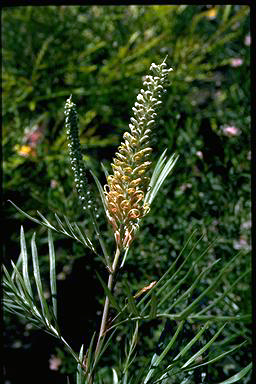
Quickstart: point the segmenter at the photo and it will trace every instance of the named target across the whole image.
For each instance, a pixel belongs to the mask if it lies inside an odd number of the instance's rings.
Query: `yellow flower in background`
[[[23,145],[21,146],[17,145],[16,147],[15,145],[15,149],[18,154],[24,157],[28,157],[30,156],[35,157],[36,155],[36,151],[31,147],[27,145]]]
[[[215,19],[217,15],[217,8],[215,7],[213,8],[211,8],[208,12],[207,10],[206,17],[210,19]]]

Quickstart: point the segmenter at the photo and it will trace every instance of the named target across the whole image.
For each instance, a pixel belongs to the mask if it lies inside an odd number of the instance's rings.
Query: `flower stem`
[[[106,326],[108,318],[109,306],[109,298],[110,297],[106,296],[105,301],[102,317],[100,330],[99,333],[96,347],[95,351],[94,362],[94,368],[96,364],[101,350],[101,340],[106,330]],[[111,293],[112,293],[115,274],[117,270],[118,262],[120,254],[120,250],[117,246],[116,250],[113,263],[111,268],[112,270],[110,274],[109,273],[108,284],[108,288]],[[93,382],[93,377],[91,372],[87,383],[92,384]]]

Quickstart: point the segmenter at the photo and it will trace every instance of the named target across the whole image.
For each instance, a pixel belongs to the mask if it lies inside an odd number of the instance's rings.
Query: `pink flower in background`
[[[234,126],[230,126],[223,128],[223,133],[228,136],[236,136],[240,134],[240,131]]]
[[[203,155],[202,151],[197,151],[196,154],[200,159],[203,159]]]
[[[38,141],[42,138],[43,133],[40,131],[34,131],[36,132],[32,132],[26,135],[26,139],[31,143],[31,147],[35,147],[36,146]]]
[[[250,249],[250,245],[247,241],[242,235],[239,239],[234,241],[233,245],[234,249],[238,250],[243,249]]]
[[[26,144],[33,148],[36,148],[37,144],[39,144],[42,139],[43,139],[44,131],[46,127],[46,123],[44,122],[36,124],[32,127],[29,127],[25,128],[24,140]]]
[[[238,67],[242,65],[243,63],[243,59],[241,58],[232,58],[230,62],[230,65],[235,68],[236,67]]]
[[[49,369],[51,370],[58,371],[59,368],[62,363],[62,360],[60,358],[53,355],[52,354],[49,360]]]
[[[244,43],[246,46],[250,46],[251,44],[251,36],[249,33],[246,37],[245,35]]]

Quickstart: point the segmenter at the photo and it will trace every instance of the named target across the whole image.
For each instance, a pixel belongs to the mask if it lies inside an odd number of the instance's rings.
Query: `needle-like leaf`
[[[78,362],[77,367],[76,384],[83,384],[83,380],[84,376],[82,367],[80,363],[79,364]],[[82,361],[83,360],[83,356],[84,346],[82,345],[80,349],[79,355],[79,359]]]
[[[89,248],[95,253],[96,253],[95,249],[90,239],[86,235],[84,236],[81,231],[77,224],[74,224],[74,228],[73,229],[72,225],[68,219],[64,215],[64,219],[68,228],[68,230],[55,212],[55,214],[56,220],[58,224],[58,227],[54,225],[47,220],[44,215],[42,215],[38,210],[37,212],[40,217],[41,217],[42,221],[39,220],[29,215],[21,209],[15,204],[10,200],[9,200],[12,205],[20,212],[28,218],[36,223],[46,227],[55,231],[59,233],[61,233],[71,238],[72,238],[81,243],[85,246]],[[75,234],[74,229],[78,230],[77,231],[77,234]]]
[[[119,312],[121,312],[121,309],[112,293],[111,292],[108,287],[103,280],[97,271],[96,270],[96,274],[104,290],[105,294],[108,298],[113,307]]]
[[[143,383],[143,384],[147,384],[153,375],[156,369],[162,361],[171,348],[175,342],[177,338],[183,327],[184,323],[184,321],[181,321],[179,324],[175,333],[159,357],[156,353],[152,358],[151,364],[151,368],[148,373]]]
[[[53,242],[52,234],[50,228],[48,231],[48,242],[49,250],[50,270],[50,285],[52,300],[54,316],[57,321],[57,293],[56,278],[55,259],[55,252]]]
[[[115,369],[113,368],[112,367],[113,377],[113,384],[118,384],[119,382],[117,373]]]
[[[188,350],[199,340],[201,336],[204,332],[209,326],[209,322],[206,322],[206,323],[199,331],[193,339],[187,344],[185,346],[178,354],[173,360],[174,361],[185,355]]]
[[[226,264],[223,267],[217,276],[207,288],[186,308],[182,312],[181,314],[180,314],[182,318],[186,318],[193,310],[196,305],[201,301],[203,297],[207,295],[211,291],[215,289],[220,284],[222,277],[226,272],[228,269],[234,265],[234,261],[236,260],[240,253],[238,253]]]
[[[217,361],[222,359],[226,356],[231,354],[235,351],[241,348],[241,347],[247,343],[247,341],[244,341],[244,342],[225,352],[217,355],[216,357],[201,364],[197,364],[193,366],[193,365],[185,369],[184,371],[189,371],[193,369],[208,365],[209,365]]]
[[[22,264],[23,276],[26,287],[28,291],[31,296],[33,299],[32,290],[28,273],[28,260],[27,251],[24,233],[23,226],[21,226],[20,237],[21,252],[22,258]]]
[[[132,314],[136,316],[139,316],[140,314],[136,305],[136,302],[134,298],[129,285],[127,281],[124,281],[124,285],[127,297],[128,307],[128,311]]]
[[[49,313],[47,304],[45,299],[44,296],[41,279],[40,272],[38,257],[37,249],[35,239],[35,234],[34,232],[31,242],[31,247],[33,264],[33,268],[34,276],[37,288],[37,290],[40,302],[43,315],[46,322],[48,325],[48,321],[47,317],[48,313]]]
[[[205,352],[213,343],[215,340],[219,335],[222,331],[226,325],[226,322],[216,333],[203,347],[188,360],[182,367],[183,368],[187,367],[189,365]]]
[[[87,350],[85,358],[85,366],[86,372],[92,373],[91,370],[92,372],[93,359],[92,361],[93,351],[93,347],[94,341],[96,334],[96,332],[95,331],[90,341],[90,344]]]
[[[107,210],[107,205],[103,189],[101,184],[97,177],[93,172],[91,169],[90,172],[92,175],[98,188],[104,209],[105,213]]]
[[[165,156],[166,150],[165,150],[160,157],[156,165],[151,178],[148,191],[146,194],[145,199],[145,203],[147,203],[151,205],[159,190],[161,186],[167,177],[171,172],[172,171],[179,156],[175,153],[169,158],[167,162],[166,161],[167,157]]]
[[[231,384],[237,382],[243,378],[243,377],[249,373],[252,368],[252,363],[250,363],[238,373],[226,380],[218,384]]]

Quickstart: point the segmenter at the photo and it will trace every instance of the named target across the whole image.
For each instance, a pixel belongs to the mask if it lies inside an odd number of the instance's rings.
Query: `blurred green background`
[[[47,232],[20,215],[7,200],[11,199],[26,212],[35,217],[37,209],[51,219],[55,213],[87,226],[88,222],[81,209],[74,186],[72,173],[69,162],[63,112],[65,101],[71,93],[78,108],[80,133],[85,163],[105,183],[101,162],[110,170],[110,162],[128,125],[132,107],[142,84],[142,77],[146,75],[152,62],[159,63],[168,55],[167,64],[174,69],[170,76],[170,86],[165,96],[152,144],[155,161],[166,147],[170,153],[177,151],[180,156],[173,175],[168,178],[153,205],[150,214],[143,221],[141,230],[129,256],[125,273],[135,291],[159,277],[178,253],[194,227],[198,225],[205,236],[203,243],[218,238],[213,255],[227,259],[239,250],[250,250],[251,207],[250,192],[250,7],[240,5],[228,5],[72,6],[49,6],[4,7],[2,14],[3,69],[2,143],[3,149],[3,196],[6,237],[3,250],[3,259],[7,265],[19,256],[19,230],[22,223],[28,240],[36,229],[41,256],[42,269],[47,272]],[[94,272],[95,267],[104,273],[104,267],[90,252],[70,240],[54,234],[57,254],[60,310],[64,331],[78,350],[82,342],[87,343],[98,321],[103,301],[102,292]],[[48,339],[19,320],[5,315],[6,382],[15,383],[23,376],[29,384],[35,377],[29,372],[30,362],[50,382],[64,383],[73,366],[69,358]],[[220,369],[212,373],[213,382],[233,374],[244,364],[246,351],[220,364]],[[242,281],[234,294],[242,310],[250,310],[250,281]],[[143,364],[143,355],[152,352],[157,339],[152,330],[145,329],[144,337],[147,345],[138,352]],[[101,209],[101,227],[110,250],[114,243]],[[231,281],[251,262],[248,255],[235,266]],[[118,345],[103,359],[103,365],[117,363]],[[49,369],[49,358],[61,360],[58,370]],[[89,177],[98,205],[100,201],[94,182]],[[244,333],[249,332],[249,326],[245,326]]]

